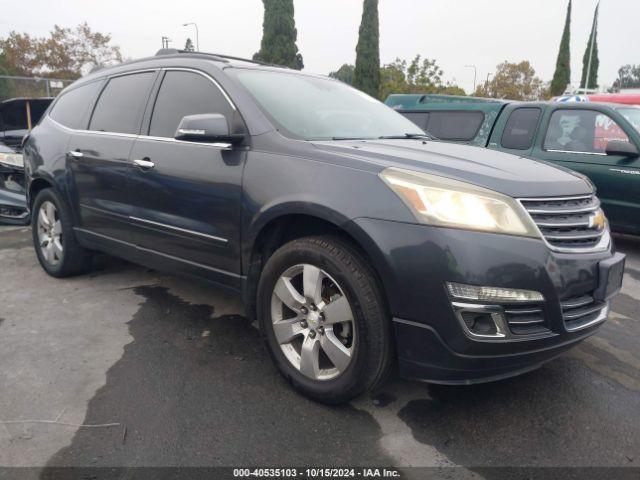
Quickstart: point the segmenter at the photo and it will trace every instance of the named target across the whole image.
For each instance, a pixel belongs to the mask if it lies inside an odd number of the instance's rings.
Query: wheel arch
[[[286,214],[283,210],[278,214],[270,215],[268,219],[250,230],[248,246],[243,256],[243,263],[246,274],[246,282],[244,290],[244,301],[247,313],[250,318],[255,318],[257,286],[263,267],[271,255],[281,246],[290,241],[308,236],[319,235],[334,235],[354,247],[365,259],[373,271],[384,297],[383,301],[388,306],[387,287],[384,280],[388,271],[383,255],[373,240],[361,229],[356,224],[335,211],[323,208],[310,208],[306,205],[299,208],[288,208]]]
[[[34,200],[38,193],[43,190],[47,188],[54,188],[54,183],[52,180],[42,177],[38,177],[31,180],[28,187],[27,192],[27,199],[29,210],[32,210]]]

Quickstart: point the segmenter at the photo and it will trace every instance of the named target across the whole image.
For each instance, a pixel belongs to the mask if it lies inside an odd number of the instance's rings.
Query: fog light
[[[541,302],[545,299],[541,293],[534,291],[496,287],[478,286],[447,282],[447,288],[451,296],[457,299],[488,302]]]

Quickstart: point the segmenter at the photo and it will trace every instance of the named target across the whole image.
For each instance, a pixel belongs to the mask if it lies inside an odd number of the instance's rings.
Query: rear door
[[[132,216],[136,245],[174,262],[176,266],[227,285],[239,282],[240,264],[240,237],[241,181],[246,151],[245,147],[210,143],[198,143],[175,140],[174,135],[182,118],[188,115],[211,113],[223,114],[232,129],[244,128],[234,106],[226,94],[211,76],[197,70],[179,69],[165,69],[150,117],[144,133],[136,142],[131,155],[131,161],[142,160],[147,167],[135,167],[131,175]]]
[[[554,162],[588,176],[596,187],[604,209],[614,229],[629,231],[638,230],[640,223],[640,176],[640,159],[616,155],[609,155],[605,153],[607,143],[612,140],[635,142],[633,128],[612,109],[606,109],[601,106],[594,105],[588,107],[582,106],[578,107],[566,106],[549,108],[543,121],[544,126],[536,142],[533,157]]]
[[[119,241],[131,242],[130,218],[132,211],[129,195],[129,180],[132,170],[129,160],[129,156],[135,140],[140,132],[142,118],[147,100],[158,72],[153,70],[115,76],[108,79],[97,100],[86,130],[75,131],[71,139],[67,155],[68,161],[68,168],[71,172],[74,184],[74,202],[79,213],[80,228],[91,233]]]

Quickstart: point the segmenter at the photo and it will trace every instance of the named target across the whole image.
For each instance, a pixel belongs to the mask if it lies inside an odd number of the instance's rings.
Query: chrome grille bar
[[[586,252],[606,249],[609,245],[610,239],[607,226],[603,227],[598,214],[600,207],[600,200],[594,195],[519,199],[520,203],[536,224],[548,246],[553,250],[563,252]]]

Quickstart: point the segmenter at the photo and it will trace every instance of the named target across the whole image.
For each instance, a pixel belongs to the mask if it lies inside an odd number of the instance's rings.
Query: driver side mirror
[[[633,157],[638,157],[640,154],[637,147],[633,143],[625,141],[612,140],[607,143],[605,151],[606,155],[621,156],[632,158]]]
[[[244,134],[232,134],[225,116],[221,114],[213,113],[215,114],[202,114],[186,116],[182,118],[174,136],[175,140],[209,143],[229,143],[234,144],[242,142],[245,138]]]

